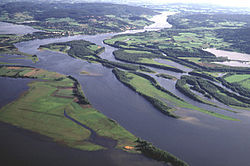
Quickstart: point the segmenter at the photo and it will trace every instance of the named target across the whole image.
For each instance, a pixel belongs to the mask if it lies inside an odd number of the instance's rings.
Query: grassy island
[[[84,95],[78,82],[71,77],[41,69],[33,68],[32,67],[2,66],[0,69],[0,76],[19,78],[34,78],[33,82],[29,83],[29,90],[22,95],[19,99],[3,107],[0,112],[0,120],[4,122],[36,132],[49,137],[56,141],[67,145],[71,147],[86,150],[95,150],[104,149],[106,148],[90,141],[89,140],[91,133],[88,129],[81,127],[64,116],[64,110],[66,110],[67,114],[76,119],[83,124],[90,128],[100,136],[109,138],[117,141],[116,148],[122,148],[125,146],[135,146],[136,137],[127,131],[112,120],[106,117],[91,106]]]
[[[174,111],[177,111],[177,109],[184,108],[191,110],[194,110],[202,112],[209,115],[217,117],[222,119],[229,120],[237,121],[237,119],[221,114],[211,111],[210,111],[197,107],[186,102],[160,86],[153,78],[144,74],[136,73],[132,72],[128,72],[116,69],[113,69],[113,73],[116,75],[117,79],[123,83],[127,86],[141,95],[150,102],[154,106],[159,110],[165,114],[171,117],[177,118],[179,117],[175,115]],[[172,105],[171,107],[166,103],[170,103]]]
[[[70,76],[66,76],[61,74],[31,67],[11,66],[0,66],[0,76],[4,77],[23,78],[31,78],[35,80],[28,84],[29,90],[21,95],[18,99],[8,104],[0,109],[0,121],[2,121],[49,137],[57,142],[77,149],[90,151],[103,150],[110,148],[118,148],[128,152],[137,153],[141,153],[153,159],[178,166],[187,165],[186,163],[169,153],[161,150],[151,145],[150,146],[157,154],[157,156],[165,155],[160,158],[155,156],[155,153],[152,153],[152,149],[147,149],[148,146],[144,146],[145,142],[138,141],[139,139],[119,125],[113,120],[108,118],[92,107],[83,93],[80,85],[77,80]],[[114,147],[110,147],[107,145],[96,142],[91,138],[96,137],[99,139],[105,139],[105,142],[114,142]]]

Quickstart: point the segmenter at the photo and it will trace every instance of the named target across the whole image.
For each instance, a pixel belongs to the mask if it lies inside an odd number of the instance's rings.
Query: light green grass
[[[114,121],[109,119],[99,112],[92,108],[87,108],[83,110],[80,106],[74,103],[71,106],[66,109],[70,111],[69,115],[80,121],[80,122],[93,129],[98,135],[111,138],[118,141],[118,145],[117,146],[118,148],[122,148],[125,146],[135,146],[136,144],[135,142],[137,138],[126,130],[120,126]]]
[[[155,60],[146,58],[139,58],[141,59],[137,62],[149,64],[154,64],[158,65],[163,66],[174,68],[175,68],[175,67],[162,63],[156,62]]]
[[[250,78],[250,74],[236,74],[238,75],[234,74],[236,75],[232,75],[225,78],[226,81],[231,82],[229,83],[244,81],[242,80],[249,79]]]
[[[158,89],[152,85],[150,81],[146,79],[131,73],[127,73],[125,77],[130,78],[129,84],[136,89],[136,91],[151,97],[156,98],[163,101],[166,100],[170,102],[176,106],[176,107],[187,108],[191,110],[194,110],[202,112],[209,115],[217,117],[223,119],[228,120],[237,121],[239,120],[228,116],[210,111],[200,108],[185,102],[180,100]],[[174,111],[177,109],[175,108],[174,108],[171,110],[168,111]],[[165,102],[166,106],[168,105]]]
[[[246,79],[248,80],[241,81],[239,84],[245,88],[250,89],[250,79]]]
[[[122,148],[125,146],[134,146],[136,145],[135,141],[137,138],[112,120],[109,119],[98,111],[94,109],[89,105],[80,105],[74,102],[76,98],[73,94],[72,91],[69,87],[76,88],[78,87],[74,87],[74,80],[70,79],[65,76],[60,74],[39,69],[30,68],[26,67],[14,68],[0,67],[0,75],[4,75],[10,77],[15,76],[19,77],[32,72],[36,78],[41,78],[47,81],[36,81],[29,84],[29,90],[26,92],[19,98],[15,101],[3,107],[0,111],[0,121],[6,122],[19,127],[36,132],[49,137],[55,141],[77,149],[92,151],[95,150],[106,149],[103,147],[95,144],[88,141],[91,132],[87,129],[70,120],[64,116],[64,110],[66,110],[70,116],[92,129],[99,135],[113,139],[118,141],[117,148]],[[80,89],[76,89],[77,91],[81,91]]]

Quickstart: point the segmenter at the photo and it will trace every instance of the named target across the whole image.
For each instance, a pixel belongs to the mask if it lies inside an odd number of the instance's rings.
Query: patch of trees
[[[137,149],[138,150],[142,152],[142,154],[143,154],[148,157],[158,161],[162,161],[173,166],[188,166],[188,164],[170,153],[162,150],[158,148],[157,148],[150,143],[144,140],[140,139],[139,138],[136,142],[138,143],[136,147]]]
[[[180,73],[185,73],[182,70],[177,68],[165,66],[163,65],[153,64],[140,62],[140,58],[147,58],[151,59],[159,57],[164,58],[162,57],[164,56],[151,53],[147,54],[133,53],[128,53],[123,50],[120,49],[113,52],[114,55],[116,59],[122,61],[130,63],[138,64],[152,67],[161,69],[168,70]]]
[[[227,49],[231,50],[234,49],[245,53],[250,54],[250,28],[241,28],[239,29],[221,29],[215,30],[217,39],[218,38],[222,38],[225,41],[233,44],[229,46],[231,47],[229,48],[224,48],[222,49]]]
[[[140,70],[146,72],[154,72],[148,68],[145,67],[140,65],[136,65],[123,63],[117,62],[109,61],[105,59],[100,58],[98,55],[103,52],[105,48],[103,47],[99,48],[95,50],[92,50],[88,47],[96,44],[83,40],[72,40],[74,41],[55,43],[39,46],[42,48],[51,48],[54,46],[67,46],[71,49],[67,50],[68,55],[72,57],[77,57],[84,60],[90,61],[94,61],[98,62],[107,67],[112,68],[118,67],[119,68],[127,70],[134,71]]]
[[[215,84],[210,81],[203,79],[202,79],[199,77],[183,75],[180,80],[177,81],[176,86],[177,89],[187,96],[197,101],[202,102],[197,96],[190,91],[186,84],[192,85],[191,89],[199,92],[205,96],[209,98],[213,97],[217,100],[225,104],[226,105],[231,105],[243,107],[249,107],[250,101],[249,99],[230,92],[223,88]]]
[[[174,57],[199,57],[203,58],[207,57],[211,58],[215,57],[215,55],[209,52],[205,51],[204,51],[201,49],[196,48],[188,49],[183,47],[181,48],[175,48],[175,46],[169,46],[171,47],[164,49],[162,49],[160,50],[169,56]]]
[[[238,95],[234,93],[232,93],[221,87],[209,81],[202,79],[193,78],[196,79],[196,80],[200,87],[202,89],[219,101],[227,105],[231,105],[243,107],[249,107],[250,101],[250,100],[244,97]],[[241,102],[238,102],[239,101]]]
[[[77,97],[78,101],[77,103],[87,105],[85,104],[90,104],[88,100],[85,96],[81,90],[81,86],[77,79],[73,78],[75,77],[69,76],[68,77],[68,78],[74,81],[73,95],[76,97]]]
[[[175,85],[176,89],[178,90],[185,95],[190,98],[201,103],[203,103],[205,102],[201,100],[199,96],[193,93],[189,88],[187,84],[193,85],[194,86],[190,88],[194,90],[195,90],[205,95],[206,94],[203,90],[199,88],[199,86],[196,81],[192,80],[186,79],[186,77],[182,76],[181,79],[177,80],[176,84]]]
[[[105,59],[100,59],[100,58],[98,59],[93,59],[91,60],[95,61],[102,63],[102,65],[103,65],[110,68],[115,68],[115,67],[127,70],[134,71],[140,70],[146,72],[154,72],[150,69],[140,65],[136,65],[128,64],[117,62],[109,61]],[[88,59],[90,60],[92,59]]]
[[[41,45],[40,48],[49,48],[49,49],[53,47],[54,46],[68,46],[69,48],[69,50],[67,50],[68,55],[74,57],[78,57],[83,59],[87,56],[93,56],[97,58],[99,58],[98,54],[104,51],[105,48],[103,47],[99,48],[95,50],[91,50],[91,49],[87,47],[91,46],[95,46],[95,44],[88,41],[82,40],[75,40],[67,42],[54,43],[45,45]]]
[[[200,72],[196,72],[193,71],[188,73],[190,75],[191,75],[203,78],[213,81],[217,81],[217,78],[213,76],[206,73],[201,72],[200,74]]]
[[[113,52],[113,53],[115,57],[115,58],[120,59],[126,61],[124,60],[131,62],[136,62],[140,60],[142,58],[147,58],[151,59],[156,58],[162,58],[163,56],[159,54],[154,54],[150,52],[146,53],[129,53],[122,49],[120,49]]]
[[[217,78],[222,84],[223,85],[228,88],[237,93],[243,96],[250,98],[250,90],[243,87],[239,84],[237,83],[231,83],[227,82],[224,78],[220,77]]]

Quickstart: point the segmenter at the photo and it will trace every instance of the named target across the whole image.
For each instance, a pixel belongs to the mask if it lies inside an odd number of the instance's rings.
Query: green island
[[[66,76],[61,74],[31,67],[9,66],[0,66],[0,77],[27,78],[31,78],[35,80],[28,84],[29,90],[21,95],[21,97],[0,109],[0,121],[2,121],[47,136],[57,142],[80,150],[95,151],[110,148],[99,144],[90,139],[94,131],[100,139],[104,139],[107,141],[115,140],[115,147],[131,153],[141,153],[156,160],[161,161],[175,165],[188,165],[188,164],[169,153],[161,150],[149,143],[141,140],[126,130],[113,120],[108,118],[92,107],[83,93],[80,85],[77,80],[70,76]]]
[[[102,53],[105,49],[104,47],[98,46],[95,44],[88,41],[82,40],[74,40],[72,41],[60,43],[54,43],[45,45],[41,45],[39,49],[46,49],[60,52],[65,53],[74,58],[79,58],[87,60],[90,59],[94,59],[99,58],[98,55]]]
[[[214,106],[220,109],[220,107],[206,99],[214,99],[233,108],[243,109],[248,110],[250,93],[249,88],[249,67],[240,67],[221,65],[220,62],[229,61],[227,57],[217,57],[213,54],[207,51],[206,48],[213,48],[244,53],[248,53],[249,47],[246,43],[249,43],[249,39],[246,37],[249,31],[249,15],[225,13],[210,13],[206,11],[200,11],[197,13],[190,11],[169,16],[167,21],[174,26],[168,29],[163,29],[159,31],[149,31],[133,34],[125,34],[117,35],[104,41],[108,45],[118,48],[114,53],[115,58],[122,61],[146,65],[156,68],[165,69],[161,66],[168,66],[155,61],[155,59],[161,59],[166,61],[175,62],[194,70],[187,74],[191,76],[182,75],[176,82],[175,87],[186,96],[198,102]],[[152,89],[152,87],[139,90],[141,85],[145,85],[148,80],[141,81],[136,87],[136,83],[140,80],[134,81],[137,76],[134,76],[133,73],[118,72],[124,76],[117,78],[122,82],[138,92],[146,95],[145,89]],[[156,73],[156,77],[162,77],[168,79],[174,79],[176,74]],[[151,97],[157,93],[151,92],[147,93]],[[223,108],[225,110],[236,113],[238,112]],[[185,106],[182,102],[178,107]],[[171,113],[174,108],[170,107]],[[234,92],[227,91],[227,88]],[[163,102],[165,106],[168,105]],[[216,85],[220,84],[224,86]],[[200,110],[196,108],[194,110]]]
[[[78,58],[91,62],[95,62],[100,63],[105,66],[110,68],[114,68],[117,67],[123,69],[134,71],[153,72],[152,70],[148,68],[141,65],[126,64],[124,63],[116,62],[103,59],[99,56],[98,55],[103,52],[105,48],[84,40],[73,40],[73,41],[58,43],[53,43],[45,45],[41,45],[39,49],[48,49],[52,51],[58,51],[64,53],[74,58]],[[65,49],[65,48],[70,48],[66,50]]]
[[[190,104],[186,102],[160,86],[152,77],[139,73],[128,72],[119,70],[117,69],[113,69],[113,73],[116,75],[117,79],[138,93],[147,99],[154,106],[159,110],[170,117],[179,118],[179,116],[175,115],[174,112],[175,111],[182,108],[186,108],[186,109],[199,111],[207,114],[213,116],[223,119],[228,120],[238,121],[239,120],[225,115],[203,109]],[[166,102],[166,101],[170,102],[172,106],[170,108]]]
[[[145,51],[131,50],[122,50],[120,49],[113,52],[113,53],[116,59],[122,61],[130,63],[134,63],[136,64],[148,66],[161,69],[174,71],[175,72],[182,73],[185,72],[175,67],[173,67],[169,65],[163,64],[155,61],[153,58],[160,58],[164,56],[162,55],[161,55]]]
[[[152,73],[153,71],[145,67],[131,64],[126,64],[118,62],[109,61],[105,59],[100,58],[97,54],[92,53],[100,52],[99,49],[104,49],[97,46],[94,46],[95,44],[82,40],[73,41],[60,43],[54,43],[40,46],[41,50],[45,48],[54,51],[58,51],[66,53],[71,57],[75,57],[93,62],[98,62],[108,67],[113,68],[113,72],[120,81],[140,94],[148,100],[154,106],[164,114],[171,117],[180,118],[173,112],[182,108],[199,111],[207,114],[213,116],[223,119],[237,121],[239,120],[213,111],[209,111],[189,104],[182,99],[176,96],[167,90],[162,87],[153,78],[141,72],[148,72]],[[118,53],[118,56],[123,56],[132,61],[140,59],[142,57],[150,59],[156,57],[165,57],[162,55],[155,54],[150,52],[133,50],[118,50],[113,53],[117,56],[117,52],[122,52],[122,54]],[[219,108],[218,106],[201,98],[194,94],[190,90],[190,95],[186,95],[189,93],[184,93],[178,85],[181,80],[177,80],[177,88],[185,95],[199,102],[206,104],[212,105]],[[159,66],[167,67],[167,70],[173,71],[179,73],[178,69],[167,66],[163,66],[164,64],[158,63],[156,69]],[[234,106],[247,107],[247,104],[238,105],[233,104]],[[118,68],[125,70],[132,71],[127,73],[117,69]],[[90,45],[98,50],[90,50],[89,45]],[[70,49],[64,51],[67,46],[70,46]],[[158,74],[158,76],[163,77],[167,75]],[[167,76],[172,79],[176,79],[173,75],[172,77]],[[170,106],[166,102],[166,101],[171,103]],[[129,56],[124,56],[127,52]],[[226,109],[227,111],[236,112]]]
[[[157,77],[160,77],[171,80],[175,80],[174,81],[178,79],[174,76],[167,74],[163,73],[159,73],[161,74],[156,74]]]

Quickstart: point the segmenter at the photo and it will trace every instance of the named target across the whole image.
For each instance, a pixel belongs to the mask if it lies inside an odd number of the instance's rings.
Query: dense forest
[[[36,28],[48,31],[58,32],[57,33],[66,31],[66,32],[72,34],[76,33],[87,34],[92,34],[108,32],[116,32],[123,31],[127,29],[137,29],[153,23],[141,15],[153,15],[157,14],[153,10],[141,7],[136,7],[132,6],[115,4],[103,3],[76,3],[72,4],[68,3],[41,3],[19,2],[15,2],[11,3],[0,5],[0,21],[5,21],[13,23],[17,23],[32,26]]]

